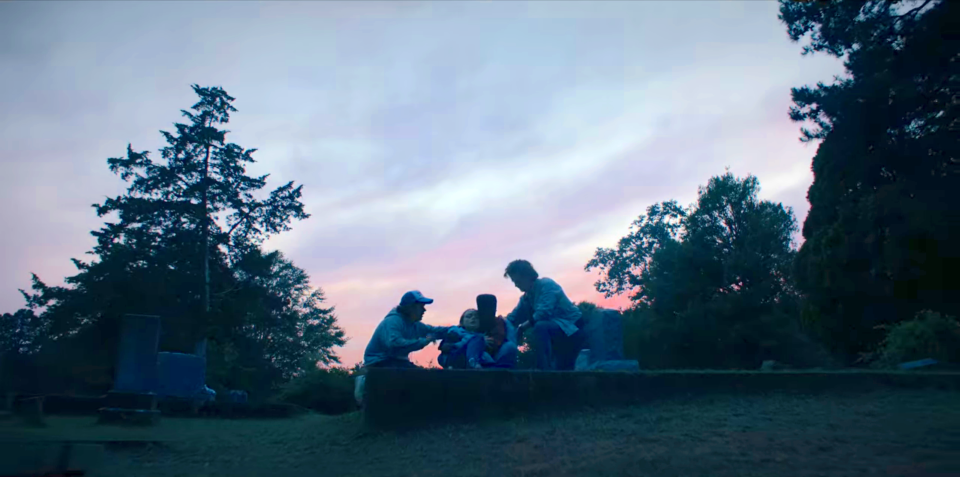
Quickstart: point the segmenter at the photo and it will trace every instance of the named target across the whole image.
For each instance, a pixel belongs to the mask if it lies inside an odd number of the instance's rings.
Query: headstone
[[[172,397],[188,399],[199,398],[205,387],[205,377],[206,361],[203,357],[192,354],[165,352],[160,352],[157,356],[158,380],[157,393],[159,397]]]
[[[601,308],[597,308],[588,316],[584,317],[587,348],[591,350],[589,357],[591,363],[602,361],[614,361],[623,359],[623,342],[622,319],[620,311]]]
[[[121,325],[120,343],[118,348],[116,372],[113,389],[107,394],[105,406],[99,410],[101,423],[117,423],[154,424],[158,418],[156,389],[158,384],[158,368],[157,363],[160,332],[160,320],[159,316],[127,314],[123,317]]]
[[[619,311],[601,308],[596,308],[593,312],[584,317],[584,331],[586,335],[586,349],[582,350],[578,356],[573,370],[590,371],[639,371],[639,363],[635,360],[623,360],[623,340],[622,317]]]
[[[118,352],[117,369],[113,390],[118,392],[135,393],[151,393],[156,391],[158,373],[157,364],[160,329],[160,320],[159,316],[127,314],[123,318]]]

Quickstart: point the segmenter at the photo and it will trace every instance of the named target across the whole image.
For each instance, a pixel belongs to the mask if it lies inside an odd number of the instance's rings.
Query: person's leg
[[[515,368],[517,363],[519,352],[516,344],[512,342],[504,342],[494,358],[494,367],[503,368]]]
[[[537,369],[544,370],[552,369],[553,343],[554,338],[564,335],[559,325],[551,321],[544,320],[536,323],[533,328],[534,344],[536,351],[536,365]]]
[[[577,331],[574,335],[558,337],[558,345],[555,349],[556,357],[556,370],[573,370],[575,366],[576,360],[579,353],[583,347],[585,334],[582,329]]]
[[[479,368],[485,348],[485,341],[483,337],[478,335],[470,337],[465,347],[465,353],[467,360],[467,368]]]

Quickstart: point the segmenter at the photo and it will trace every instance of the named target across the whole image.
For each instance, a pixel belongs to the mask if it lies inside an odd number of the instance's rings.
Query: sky
[[[521,295],[502,274],[511,259],[529,259],[542,275],[558,280],[570,298],[618,308],[628,304],[622,296],[607,300],[592,286],[599,274],[583,270],[597,247],[612,247],[649,204],[671,199],[693,204],[698,186],[727,169],[739,176],[754,174],[761,182],[761,198],[791,206],[801,224],[806,215],[814,145],[799,142],[799,125],[789,120],[790,88],[827,80],[843,71],[836,59],[802,56],[800,45],[790,42],[774,1],[504,2],[143,2],[0,2],[0,207],[0,312],[12,312],[24,305],[17,288],[28,288],[31,272],[53,285],[75,272],[69,258],[83,258],[96,242],[88,233],[103,224],[89,205],[124,192],[125,184],[107,169],[105,159],[123,155],[128,142],[137,150],[156,150],[163,144],[159,130],[169,130],[195,98],[189,84],[221,86],[236,99],[228,139],[246,148],[258,148],[250,174],[270,173],[270,188],[292,180],[303,185],[305,208],[313,216],[267,242],[310,274],[313,285],[323,289],[350,341],[337,351],[346,366],[358,362],[374,328],[406,290],[417,289],[436,300],[423,319],[429,324],[453,324],[479,293],[497,294],[501,314],[509,313]],[[430,364],[438,354],[435,345],[412,356],[419,364]]]

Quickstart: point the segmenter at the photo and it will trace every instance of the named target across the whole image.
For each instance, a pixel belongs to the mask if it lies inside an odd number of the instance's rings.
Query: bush
[[[888,332],[880,346],[874,365],[880,367],[892,367],[900,363],[928,358],[932,358],[945,363],[960,363],[960,324],[955,317],[943,315],[929,310],[918,312],[915,318],[890,326],[881,326]]]
[[[670,318],[660,316],[650,307],[641,305],[625,311],[623,315],[625,358],[637,360],[643,369],[758,369],[763,361],[774,360],[799,368],[830,367],[835,365],[828,353],[818,344],[805,335],[791,315],[775,308],[764,313],[759,311],[742,315],[717,306],[717,301],[697,307],[691,305],[687,312]]]
[[[354,396],[354,376],[349,369],[338,367],[312,369],[282,385],[278,397],[279,401],[293,404],[325,414],[341,414],[357,410],[357,406]]]

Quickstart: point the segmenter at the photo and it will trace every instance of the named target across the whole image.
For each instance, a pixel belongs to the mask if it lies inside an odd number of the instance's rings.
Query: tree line
[[[803,54],[826,54],[842,59],[846,74],[829,83],[793,88],[790,119],[802,123],[801,141],[820,141],[812,166],[814,181],[807,193],[811,208],[802,227],[803,244],[795,251],[790,240],[796,226],[790,209],[757,198],[758,183],[755,177],[737,178],[728,173],[711,179],[690,208],[669,200],[649,207],[615,248],[600,248],[585,269],[603,272],[596,289],[610,296],[629,292],[633,305],[628,315],[627,346],[648,365],[670,367],[755,367],[768,358],[798,365],[892,363],[899,360],[930,357],[955,362],[960,358],[960,327],[953,317],[960,315],[960,227],[960,174],[958,100],[960,77],[960,3],[947,1],[910,2],[891,0],[810,2],[780,1],[780,18],[793,42],[803,42]]]

